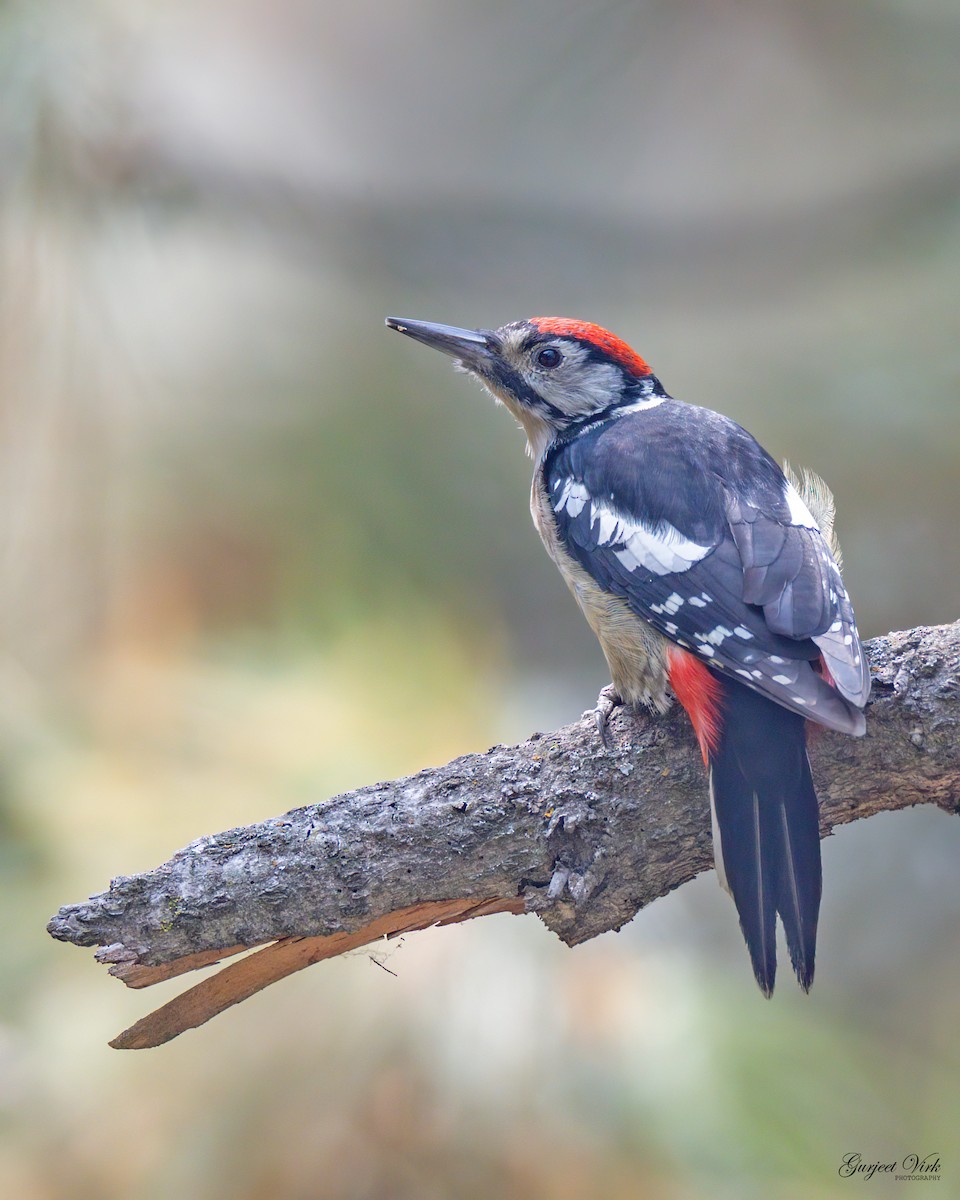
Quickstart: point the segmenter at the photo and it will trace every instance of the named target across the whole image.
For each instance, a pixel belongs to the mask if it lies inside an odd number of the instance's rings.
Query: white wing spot
[[[737,669],[736,673],[749,681],[751,678],[751,674],[749,671],[742,669]]]
[[[791,698],[793,702],[799,705],[807,705],[808,703],[807,699],[794,694]]]
[[[720,646],[726,638],[733,635],[733,631],[722,625],[718,625],[707,634],[696,633],[694,636],[698,641],[709,642],[716,646]]]
[[[678,593],[674,592],[659,605],[655,604],[650,605],[651,611],[661,615],[663,614],[674,615],[684,603],[684,599]]]
[[[793,682],[790,676],[779,674],[772,677],[774,683],[782,685],[787,685]]]
[[[623,549],[613,552],[626,570],[631,571],[641,567],[655,575],[663,575],[684,572],[710,552],[712,547],[691,542],[671,526],[661,531],[653,531],[644,526],[622,521]]]
[[[836,620],[830,627],[830,632],[835,633],[839,632],[842,628],[842,624],[841,620]]]
[[[690,598],[689,603],[694,606],[700,608],[706,607],[706,602],[700,598],[695,596]]]
[[[624,529],[620,520],[615,513],[605,506],[601,508],[595,504],[592,508],[592,512],[596,513],[599,507],[599,544],[603,545],[623,541]]]
[[[666,632],[670,635],[675,635],[678,631],[678,626],[671,622],[665,622],[665,628]]]
[[[589,493],[584,485],[569,478],[564,484],[563,489],[555,505],[556,511],[560,512],[565,508],[570,518],[576,518],[582,511],[589,498]]]
[[[711,658],[715,656],[715,651],[712,646],[705,644],[701,644],[697,648],[700,653],[706,657]]]
[[[848,633],[845,635],[843,640],[845,645],[849,646],[852,645],[853,639],[852,635]]]
[[[714,547],[693,542],[672,525],[664,523],[651,527],[618,511],[604,500],[592,499],[583,484],[572,484],[570,492],[561,496],[557,508],[565,506],[572,517],[578,515],[586,503],[590,501],[590,525],[592,530],[599,522],[598,542],[602,545],[621,545],[614,551],[615,556],[628,573],[641,568],[655,575],[682,573],[711,552]]]
[[[739,624],[733,631],[736,636],[744,640],[751,640],[754,635],[744,627]]]
[[[770,655],[769,660],[772,664],[781,665],[787,660],[779,656],[775,655]]]

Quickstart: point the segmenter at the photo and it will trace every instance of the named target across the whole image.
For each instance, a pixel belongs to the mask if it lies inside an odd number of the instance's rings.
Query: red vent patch
[[[549,317],[536,317],[530,319],[529,323],[542,333],[575,338],[602,351],[628,372],[636,376],[644,376],[650,374],[651,370],[647,363],[623,341],[612,333],[593,323],[573,319]]]
[[[722,728],[722,710],[723,686],[719,678],[705,666],[694,655],[672,645],[668,652],[668,666],[670,683],[677,697],[689,716],[700,745],[704,763],[708,764],[709,756],[718,749]]]

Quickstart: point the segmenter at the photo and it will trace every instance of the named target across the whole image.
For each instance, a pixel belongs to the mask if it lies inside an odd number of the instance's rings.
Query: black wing
[[[863,717],[856,707],[865,702],[869,679],[850,604],[832,556],[815,522],[774,461],[741,427],[717,414],[671,401],[651,410],[624,413],[555,448],[543,464],[544,481],[564,548],[595,580],[671,640],[786,707],[823,724],[853,733],[863,732]],[[837,688],[811,667],[822,656]]]

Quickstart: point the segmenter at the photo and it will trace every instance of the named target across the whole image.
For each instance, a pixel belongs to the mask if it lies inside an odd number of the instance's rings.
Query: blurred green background
[[[770,1004],[755,989],[732,907],[711,873],[649,908],[624,931],[570,952],[531,918],[497,917],[360,953],[292,978],[158,1052],[116,1054],[105,1040],[183,985],[134,994],[43,931],[53,910],[164,859],[193,838],[578,717],[605,681],[602,659],[526,516],[529,465],[512,422],[444,361],[383,330],[387,313],[478,326],[546,312],[610,325],[640,349],[673,394],[730,413],[778,455],[819,470],[836,490],[848,578],[865,634],[957,618],[960,434],[960,6],[953,0],[446,3],[294,0],[7,0],[0,8],[0,901],[0,1196],[20,1199],[347,1198],[811,1197],[900,1194],[912,1185],[839,1179],[841,1156],[856,1150],[868,1161],[940,1152],[946,1190],[959,1195],[960,823],[925,809],[860,822],[827,842],[818,985],[803,998],[786,978]]]

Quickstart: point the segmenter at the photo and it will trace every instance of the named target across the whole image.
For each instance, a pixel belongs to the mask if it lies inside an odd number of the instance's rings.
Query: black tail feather
[[[780,808],[784,857],[778,908],[784,927],[790,958],[799,982],[804,991],[809,991],[814,975],[817,926],[822,886],[822,879],[818,804],[806,754],[805,726],[801,731],[803,740],[799,775],[794,793]]]
[[[724,720],[719,742],[709,761],[711,800],[714,816],[716,861],[722,882],[732,894],[760,989],[768,996],[773,992],[776,970],[776,914],[780,914],[794,971],[802,988],[808,991],[813,981],[817,924],[821,892],[821,873],[818,806],[807,757],[804,719],[745,687],[724,678]]]

